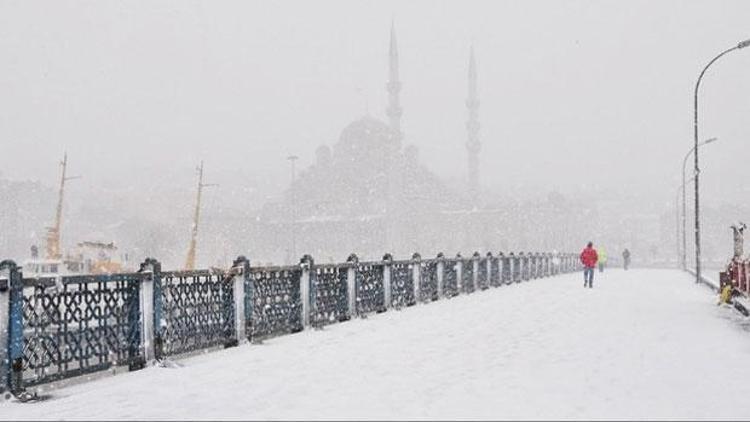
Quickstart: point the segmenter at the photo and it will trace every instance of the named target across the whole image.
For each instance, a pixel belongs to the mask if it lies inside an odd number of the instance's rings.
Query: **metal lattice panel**
[[[501,275],[501,283],[508,284],[512,282],[512,264],[510,256],[501,255],[498,260],[501,267],[500,269]]]
[[[363,263],[357,265],[356,274],[356,304],[357,314],[364,314],[372,312],[381,312],[385,310],[385,298],[383,264],[371,264]]]
[[[455,296],[459,294],[458,287],[458,267],[458,260],[445,260],[443,270],[443,289],[445,297],[451,297]]]
[[[312,285],[311,296],[313,305],[311,318],[310,321],[313,326],[321,326],[336,322],[345,320],[349,318],[348,301],[348,289],[347,278],[348,266],[316,266],[312,278]]]
[[[393,262],[391,266],[391,302],[392,306],[397,308],[401,307],[410,306],[415,303],[414,292],[413,264],[410,262],[405,262]]]
[[[488,258],[483,258],[479,260],[478,267],[477,288],[481,290],[487,289],[490,285],[489,274],[487,268],[488,262]],[[492,261],[490,258],[490,262]]]
[[[161,352],[165,355],[173,355],[223,345],[233,338],[235,333],[234,302],[232,277],[226,274],[206,271],[186,271],[161,273],[162,318],[159,331],[162,347]]]
[[[140,335],[139,312],[139,274],[121,274],[110,276],[63,277],[56,283],[56,279],[24,279],[23,300],[23,382],[28,386],[102,370],[114,365],[125,365],[139,358]]]
[[[501,285],[501,257],[494,258],[492,257],[488,257],[489,265],[490,269],[489,270],[489,285],[492,287],[497,287]]]
[[[438,298],[437,261],[432,260],[430,261],[422,261],[420,264],[420,301],[424,302],[437,300]]]
[[[517,282],[521,281],[521,260],[519,256],[514,256],[516,255],[511,254],[512,266],[512,280],[513,282]]]
[[[521,264],[522,280],[525,281],[529,280],[530,262],[529,257],[529,255],[525,255],[525,254],[521,256]]]
[[[474,259],[466,259],[462,261],[461,282],[461,287],[462,293],[473,293],[475,289],[474,282]]]
[[[252,337],[259,338],[274,336],[302,330],[302,309],[300,285],[302,270],[297,267],[283,267],[278,269],[265,269],[261,268],[251,269],[251,277],[254,289],[253,293],[254,297],[252,308],[252,321],[251,325]]]

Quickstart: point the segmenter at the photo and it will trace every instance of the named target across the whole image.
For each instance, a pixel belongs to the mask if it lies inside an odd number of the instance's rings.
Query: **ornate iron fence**
[[[236,341],[233,278],[231,272],[198,270],[187,271],[158,272],[155,277],[155,294],[157,302],[161,301],[160,322],[157,331],[156,340],[160,347],[157,353],[157,357],[174,355],[214,347],[227,345]]]
[[[460,259],[461,271],[461,293],[472,293],[475,291],[474,276],[474,261],[471,257],[467,259]]]
[[[458,271],[459,259],[443,259],[443,281],[442,285],[443,291],[443,295],[450,298],[459,294],[458,277]],[[442,255],[438,256],[442,258]]]
[[[500,268],[501,278],[501,284],[509,284],[513,282],[512,267],[512,260],[510,256],[506,256],[500,251],[498,259]]]
[[[317,265],[306,255],[298,266],[252,267],[244,257],[238,258],[229,270],[162,271],[157,260],[148,259],[137,273],[26,279],[12,261],[0,262],[0,329],[0,353],[0,390],[8,388],[15,392],[24,387],[94,372],[118,365],[127,365],[132,369],[140,368],[148,361],[208,348],[233,346],[243,339],[259,339],[300,331],[306,326],[318,327],[349,318],[430,301],[533,278],[574,271],[581,267],[574,254],[488,254],[483,257],[476,253],[470,259],[445,257],[441,252],[435,259],[422,260],[418,253],[410,260],[394,261],[389,254],[380,262],[360,262],[353,253],[345,263]]]
[[[298,266],[285,266],[283,267],[263,267],[250,269],[250,280],[253,286],[252,319],[250,336],[254,339],[260,339],[289,333],[300,332],[303,328],[301,284],[302,269]]]
[[[139,287],[143,276],[139,274],[116,274],[112,275],[23,279],[22,300],[23,351],[22,355],[21,380],[24,385],[33,385],[98,371],[117,365],[135,364],[142,359],[140,354]]]
[[[365,262],[361,263],[355,258],[351,261],[355,263],[355,289],[356,295],[355,297],[356,315],[362,315],[374,312],[384,312],[386,308],[384,281],[384,262]]]
[[[348,271],[351,265],[341,264],[312,266],[310,282],[311,284],[311,298],[312,306],[310,320],[312,326],[319,327],[336,322],[348,320],[351,316],[349,311],[348,302],[349,298],[348,285]],[[312,264],[312,259],[310,259],[310,264]]]
[[[419,266],[420,282],[419,289],[421,302],[426,302],[438,300],[439,296],[438,285],[438,264],[437,260],[419,261]],[[417,253],[415,259],[419,259],[419,255]]]
[[[412,260],[406,261],[394,261],[390,260],[390,255],[387,256],[390,267],[391,307],[400,308],[415,305],[414,275],[414,268],[415,264]]]

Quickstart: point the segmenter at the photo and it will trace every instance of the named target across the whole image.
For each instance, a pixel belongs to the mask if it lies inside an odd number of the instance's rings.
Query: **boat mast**
[[[196,201],[193,220],[191,230],[191,238],[186,260],[185,267],[186,270],[193,270],[195,267],[196,247],[200,212],[202,196],[202,188],[210,186],[217,186],[214,184],[203,184],[203,162],[202,160],[198,169],[198,184]]]
[[[48,259],[60,259],[62,256],[60,249],[60,235],[62,211],[63,207],[64,190],[66,179],[67,157],[67,153],[65,153],[63,161],[61,162],[62,170],[59,189],[58,200],[56,211],[54,226],[48,228],[46,247],[46,254]]]

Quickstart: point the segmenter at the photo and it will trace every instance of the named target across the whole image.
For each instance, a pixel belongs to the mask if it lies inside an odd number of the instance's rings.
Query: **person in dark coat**
[[[627,270],[629,266],[630,262],[630,253],[628,249],[627,248],[623,251],[622,256],[623,254],[623,260],[624,270]]]

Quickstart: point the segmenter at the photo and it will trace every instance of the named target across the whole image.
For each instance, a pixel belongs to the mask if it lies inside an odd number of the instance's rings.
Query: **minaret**
[[[468,74],[468,94],[466,102],[466,106],[468,111],[468,119],[466,123],[467,131],[467,139],[466,146],[468,154],[468,178],[469,188],[473,203],[476,205],[478,200],[479,182],[478,184],[479,170],[478,156],[481,146],[478,135],[480,125],[478,119],[479,100],[477,89],[477,76],[476,65],[473,46],[470,51],[470,56]]]
[[[399,78],[399,68],[397,44],[394,24],[392,20],[390,39],[389,58],[389,79],[386,87],[389,95],[389,102],[386,114],[389,119],[390,126],[397,135],[398,145],[402,139],[401,124],[402,109],[400,105],[399,96],[401,85]]]

